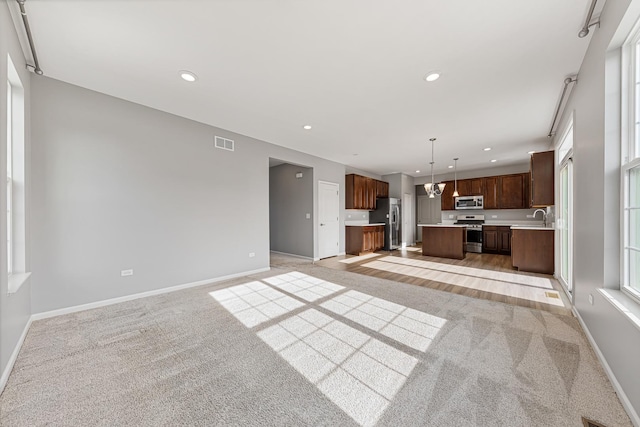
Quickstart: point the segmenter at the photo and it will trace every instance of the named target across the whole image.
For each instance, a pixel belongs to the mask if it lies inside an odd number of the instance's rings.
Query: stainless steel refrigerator
[[[391,250],[400,248],[401,242],[401,211],[400,200],[396,198],[378,198],[376,204],[376,210],[370,212],[369,219],[369,223],[384,223],[385,227],[384,250]]]

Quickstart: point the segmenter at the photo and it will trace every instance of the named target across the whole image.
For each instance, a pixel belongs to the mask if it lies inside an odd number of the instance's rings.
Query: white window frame
[[[26,99],[24,86],[20,74],[15,67],[10,55],[7,55],[7,139],[6,153],[7,157],[6,169],[7,187],[7,219],[6,224],[7,230],[7,262],[8,294],[16,293],[32,274],[28,272],[26,231],[27,223],[27,216],[26,187],[27,183],[26,170],[27,151],[26,142]]]
[[[566,166],[569,168],[570,176],[569,186],[573,187],[573,181],[572,170],[574,139],[575,139],[574,118],[572,114],[568,122],[565,126],[562,136],[559,140],[556,147],[557,155],[557,163],[556,168],[558,180],[558,192],[557,197],[556,212],[558,236],[558,253],[557,260],[559,268],[557,274],[557,278],[570,298],[572,298],[574,288],[573,259],[573,231],[574,226],[573,203],[575,195],[573,189],[569,189],[570,195],[568,202],[567,219],[562,214],[563,205],[562,202],[562,196],[561,171]],[[567,282],[562,276],[562,250],[564,249],[561,242],[563,228],[568,226],[567,230],[569,239],[568,248],[569,268]],[[568,137],[571,132],[571,144],[568,145]],[[564,155],[560,156],[564,150]]]
[[[11,276],[13,272],[13,261],[14,257],[13,252],[13,191],[12,168],[12,147],[13,143],[12,130],[12,120],[13,122],[12,105],[13,89],[10,81],[7,79],[7,174],[6,178],[7,184],[7,206],[6,210],[7,220],[7,268],[8,276]]]
[[[620,266],[621,290],[640,304],[640,289],[633,288],[630,283],[630,251],[636,251],[640,248],[630,248],[629,243],[629,211],[640,208],[629,206],[630,194],[629,188],[630,184],[630,171],[636,168],[640,168],[640,37],[640,20],[634,27],[622,48],[622,91],[621,95],[622,103],[622,130],[621,134],[620,203]]]

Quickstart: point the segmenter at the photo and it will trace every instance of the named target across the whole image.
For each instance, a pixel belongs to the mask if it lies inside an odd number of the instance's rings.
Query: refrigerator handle
[[[396,230],[399,230],[400,226],[400,210],[398,205],[395,205],[396,226]]]

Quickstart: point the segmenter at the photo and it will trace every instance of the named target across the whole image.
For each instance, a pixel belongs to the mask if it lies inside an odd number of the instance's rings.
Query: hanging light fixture
[[[458,162],[459,158],[454,158],[454,188],[453,197],[458,197],[459,195],[458,191],[457,190],[457,160]]]
[[[445,183],[435,183],[433,168],[434,162],[434,143],[437,138],[430,138],[429,140],[432,146],[432,153],[430,165],[431,165],[431,182],[423,185],[429,198],[434,198],[437,194],[437,196],[441,195],[445,187]]]

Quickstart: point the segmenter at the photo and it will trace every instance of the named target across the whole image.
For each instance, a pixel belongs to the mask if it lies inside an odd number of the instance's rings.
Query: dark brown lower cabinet
[[[384,231],[385,227],[383,225],[377,226],[368,226],[346,226],[346,253],[353,255],[360,255],[378,250],[384,248]]]
[[[554,274],[554,229],[545,230],[535,229],[516,229],[511,229],[512,235],[511,243],[512,247],[512,266],[521,271],[549,274]]]
[[[422,254],[426,256],[430,256],[446,258],[460,259],[464,259],[466,254],[466,227],[448,227],[444,226],[428,227],[422,227]]]
[[[505,254],[508,255],[511,253],[511,233],[510,226],[483,226],[483,253]]]
[[[498,234],[498,250],[500,254],[511,255],[511,231],[510,227],[499,227]]]

